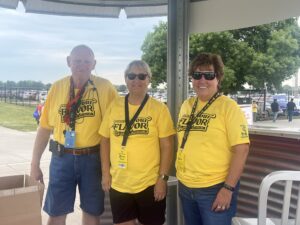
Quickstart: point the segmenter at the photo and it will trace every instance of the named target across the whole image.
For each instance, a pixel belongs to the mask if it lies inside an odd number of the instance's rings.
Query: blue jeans
[[[238,189],[239,185],[236,186],[236,189],[232,196],[231,204],[229,209],[221,212],[215,212],[211,210],[212,205],[215,199],[218,192],[222,187],[223,183],[218,184],[211,187],[205,188],[190,188],[186,186],[179,182],[179,195],[181,202],[183,210],[185,222],[186,225],[231,225],[231,221],[236,212],[237,205],[237,201]]]
[[[273,112],[273,122],[276,122],[278,116],[278,112]]]
[[[292,120],[293,115],[293,111],[288,111],[288,121],[291,122]]]
[[[100,216],[104,210],[104,193],[101,186],[101,167],[99,154],[83,155],[77,156],[69,154],[64,154],[60,157],[53,154],[52,155],[50,166],[49,181],[45,203],[44,210],[46,212],[51,216],[59,216],[74,212],[74,205],[76,194],[76,187],[78,186],[80,197],[80,206],[83,211],[94,216]]]

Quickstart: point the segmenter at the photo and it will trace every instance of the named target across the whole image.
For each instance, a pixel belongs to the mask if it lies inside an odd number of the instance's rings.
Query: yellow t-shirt
[[[242,111],[235,101],[225,96],[220,96],[195,122],[191,129],[186,143],[183,152],[185,156],[184,163],[184,170],[180,170],[178,166],[178,158],[176,161],[177,177],[184,185],[193,188],[209,187],[222,182],[225,180],[229,170],[231,158],[233,153],[230,147],[240,144],[249,143],[248,129],[246,120]],[[178,140],[178,149],[180,147],[188,119],[195,101],[196,97],[191,97],[184,102],[181,107],[177,128]],[[195,114],[195,115],[203,108],[206,103],[199,100]]]
[[[127,193],[137,193],[142,191],[156,182],[158,176],[160,163],[160,153],[159,138],[163,138],[175,134],[175,130],[173,124],[169,111],[166,105],[150,97],[134,123],[132,133],[128,138],[125,150],[127,153],[127,169],[118,168],[118,154],[121,148],[125,126],[125,101],[124,97],[118,97],[111,105],[108,109],[100,128],[99,133],[103,136],[110,139],[110,158],[111,166],[110,171],[112,178],[112,188],[120,192]],[[129,104],[129,119],[131,119],[140,106]]]
[[[256,103],[252,103],[252,112],[257,113],[258,109],[258,107]]]
[[[117,92],[109,81],[102,78],[91,75],[90,78],[95,85],[88,84],[82,98],[81,103],[77,110],[75,129],[76,136],[75,141],[75,147],[80,148],[94,146],[100,143],[100,138],[98,131],[102,121],[102,118],[112,100],[117,96]],[[40,122],[40,126],[47,129],[53,130],[53,139],[64,145],[65,139],[63,132],[64,130],[68,130],[69,128],[63,120],[66,110],[66,105],[69,99],[70,79],[70,75],[56,82],[52,85],[47,97],[44,107]],[[78,88],[74,91],[77,92]],[[100,101],[100,106],[98,101],[98,100]],[[97,90],[93,87],[95,86]]]

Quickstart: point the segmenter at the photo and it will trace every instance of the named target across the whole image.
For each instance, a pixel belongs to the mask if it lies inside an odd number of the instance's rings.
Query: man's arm
[[[40,168],[40,160],[43,153],[48,143],[50,136],[51,132],[52,131],[41,127],[39,127],[37,133],[34,145],[32,157],[31,166],[31,170],[30,174],[34,179],[39,181],[43,183],[43,176],[42,172]]]
[[[101,160],[102,174],[102,189],[105,191],[109,191],[109,190],[111,186],[111,182],[110,167],[110,139],[102,136],[101,139],[100,155]]]
[[[235,187],[240,178],[241,174],[242,174],[249,150],[249,144],[240,144],[232,147],[233,155],[230,166],[229,171],[229,172],[225,181],[226,184],[232,187]],[[232,197],[232,193],[231,191],[224,188],[221,188],[217,195],[217,196],[212,206],[212,210],[219,211],[222,209],[218,209],[218,206],[224,206],[227,210],[230,206],[231,199]]]
[[[164,138],[160,138],[160,163],[159,174],[162,175],[168,175],[172,162],[173,156],[174,138],[174,135],[169,136]],[[154,196],[156,201],[159,201],[165,198],[167,191],[167,182],[164,180],[160,178],[159,177],[155,185],[154,192]]]

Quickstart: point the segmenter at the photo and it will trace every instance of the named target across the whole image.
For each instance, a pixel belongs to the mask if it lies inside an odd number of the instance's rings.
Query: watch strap
[[[232,192],[236,191],[235,190],[235,188],[225,183],[223,184],[223,188],[224,188]]]

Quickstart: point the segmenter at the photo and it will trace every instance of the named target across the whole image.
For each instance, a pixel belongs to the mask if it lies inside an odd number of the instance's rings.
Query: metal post
[[[264,98],[263,111],[264,113],[266,110],[266,89],[264,89]]]
[[[188,42],[188,13],[189,1],[183,0],[169,0],[168,9],[168,43],[167,66],[167,88],[168,106],[175,122],[177,120],[179,109],[183,101],[187,98],[188,90],[188,82],[187,71],[189,59]]]
[[[187,74],[189,58],[188,39],[188,14],[190,1],[186,0],[168,0],[168,43],[167,66],[167,103],[174,121],[176,124],[180,107],[183,101],[187,98],[188,92],[188,78]],[[176,189],[172,188],[170,190],[170,194],[168,197],[167,208],[167,225],[184,225],[182,212],[177,196],[177,184]],[[170,174],[175,175],[175,169],[174,165]]]

